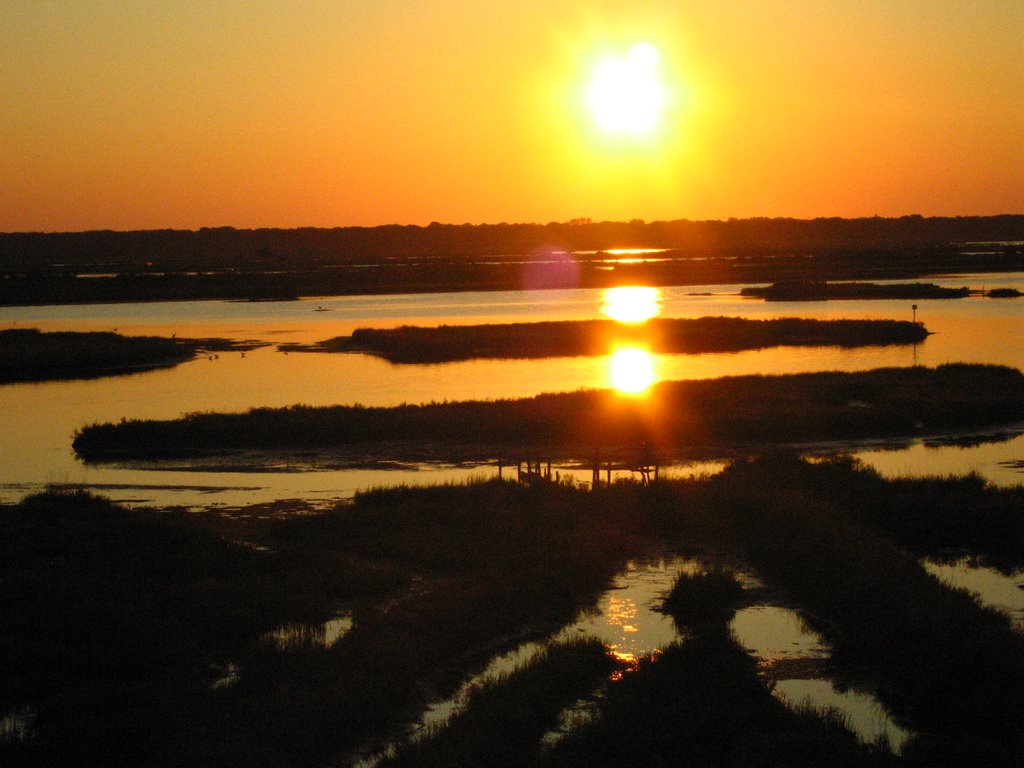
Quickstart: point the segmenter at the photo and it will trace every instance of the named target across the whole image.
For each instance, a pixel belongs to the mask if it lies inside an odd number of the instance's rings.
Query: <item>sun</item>
[[[660,57],[658,49],[648,41],[634,44],[625,56],[610,56],[600,59],[594,66],[586,93],[586,101],[596,125],[603,132],[610,135],[631,136],[649,136],[658,127],[667,99],[667,91],[660,79],[658,68]]]

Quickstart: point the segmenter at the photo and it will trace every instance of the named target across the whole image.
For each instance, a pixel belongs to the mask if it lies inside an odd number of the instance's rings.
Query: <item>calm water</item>
[[[610,385],[609,357],[506,361],[474,361],[427,366],[397,366],[366,355],[285,354],[270,346],[246,353],[221,353],[215,359],[201,358],[175,368],[97,380],[0,386],[0,499],[11,501],[55,483],[96,487],[112,498],[133,503],[214,504],[236,505],[289,497],[323,501],[350,496],[355,490],[381,484],[411,483],[494,475],[494,467],[410,467],[388,470],[301,471],[285,462],[266,471],[207,472],[85,467],[69,448],[74,432],[86,424],[128,418],[173,418],[192,411],[237,411],[259,406],[347,404],[384,405],[447,399],[514,397]],[[287,342],[310,342],[350,333],[354,328],[598,318],[602,316],[602,290],[572,290],[317,298],[281,303],[199,302],[0,308],[0,327],[36,327],[46,330],[112,330],[131,335],[151,334]],[[999,363],[1024,368],[1024,300],[973,299],[918,301],[916,316],[935,334],[919,345],[862,348],[782,348],[739,353],[653,356],[654,376],[663,380],[717,377],[721,375],[863,369],[961,361]],[[911,301],[859,301],[768,303],[738,297],[739,286],[680,286],[660,290],[662,317],[712,316],[912,319]],[[1001,484],[1020,483],[1024,475],[1013,463],[1024,459],[1024,437],[969,448],[929,446],[919,442],[899,451],[876,445],[858,455],[888,474],[910,474],[976,471]],[[1024,288],[1024,276],[1014,275],[962,275],[935,281],[948,286]],[[713,461],[696,469],[714,469]]]

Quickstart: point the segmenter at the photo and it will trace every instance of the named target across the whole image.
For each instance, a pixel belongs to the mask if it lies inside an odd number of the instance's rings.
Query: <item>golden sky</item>
[[[163,0],[3,0],[0,4],[0,231],[403,224],[525,222],[773,216],[951,215],[1024,213],[1024,3],[1019,0],[731,0],[609,2],[602,0],[390,0],[167,2]],[[611,134],[596,124],[587,103],[596,67],[623,59],[639,41],[655,46],[662,108],[649,134]]]

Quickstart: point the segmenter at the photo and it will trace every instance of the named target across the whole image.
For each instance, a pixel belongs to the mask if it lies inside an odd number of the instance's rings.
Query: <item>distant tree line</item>
[[[396,225],[360,227],[268,229],[203,228],[197,231],[178,230],[0,233],[0,263],[5,271],[24,265],[51,264],[105,264],[144,269],[148,262],[167,264],[193,263],[207,269],[246,265],[269,266],[342,263],[362,257],[454,256],[496,254],[525,254],[540,250],[599,250],[628,247],[670,248],[689,252],[778,251],[920,246],[983,241],[1010,241],[1024,239],[1024,214],[981,217],[925,217],[913,215],[896,218],[759,218],[697,221],[685,220],[664,221],[594,222],[586,219],[569,222],[533,223]]]
[[[984,217],[821,218],[812,220],[755,218],[717,221],[592,222],[586,219],[563,223],[402,226],[275,229],[204,228],[199,230],[100,231],[69,233],[0,233],[0,304],[161,299],[239,298],[280,299],[303,295],[505,289],[580,286],[598,287],[640,281],[653,285],[766,282],[807,274],[822,280],[915,277],[935,271],[1024,271],[1024,214]],[[607,266],[609,248],[666,248],[659,261]]]

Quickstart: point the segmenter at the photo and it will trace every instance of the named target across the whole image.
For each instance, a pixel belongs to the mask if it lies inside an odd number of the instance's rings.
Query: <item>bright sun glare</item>
[[[652,287],[624,286],[611,288],[605,291],[602,312],[612,319],[622,323],[642,323],[660,313],[660,290]]]
[[[641,42],[634,45],[625,57],[611,56],[601,59],[593,69],[587,93],[587,102],[599,130],[612,135],[624,135],[645,136],[651,134],[657,126],[667,98],[665,88],[659,78],[658,67],[660,56],[658,49],[649,42]]]
[[[622,348],[613,353],[609,362],[609,374],[612,385],[618,391],[628,394],[638,394],[647,390],[655,381],[654,361],[650,353],[644,349],[636,348]]]

